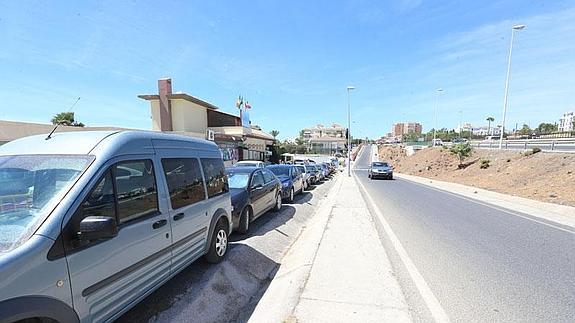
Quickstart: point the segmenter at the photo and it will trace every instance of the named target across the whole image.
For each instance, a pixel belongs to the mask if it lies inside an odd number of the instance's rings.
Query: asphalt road
[[[405,180],[369,180],[363,168],[367,168],[370,160],[370,149],[363,149],[356,162],[356,174],[389,224],[418,270],[452,322],[575,322],[575,231],[567,232],[444,192]],[[414,285],[390,242],[383,240],[412,310],[412,315],[416,321],[428,321],[430,317],[425,308],[423,299],[418,297]]]

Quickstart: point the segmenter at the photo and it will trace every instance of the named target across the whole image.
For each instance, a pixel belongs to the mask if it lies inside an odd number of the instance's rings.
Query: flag
[[[246,110],[247,109],[251,109],[253,107],[248,103],[250,102],[246,101],[244,106]]]
[[[242,109],[241,108],[244,103],[243,104],[243,99],[241,95],[239,95],[237,100],[236,102],[236,106],[238,109]]]

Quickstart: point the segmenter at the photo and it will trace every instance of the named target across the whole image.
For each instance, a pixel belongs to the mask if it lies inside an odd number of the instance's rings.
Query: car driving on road
[[[248,231],[250,223],[257,218],[265,213],[269,210],[279,211],[282,207],[281,184],[279,180],[270,170],[257,167],[232,167],[226,169],[231,196],[231,201],[233,208],[232,217],[233,225],[233,229],[238,231],[239,233],[244,234]]]
[[[385,162],[372,162],[369,169],[368,173],[368,177],[372,179],[378,178],[393,179],[393,169],[391,165],[389,163]]]

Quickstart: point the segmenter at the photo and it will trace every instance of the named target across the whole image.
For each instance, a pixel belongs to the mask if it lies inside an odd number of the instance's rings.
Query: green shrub
[[[537,147],[533,147],[535,148],[532,148],[532,153],[534,154],[538,153],[542,151],[541,148]]]
[[[459,165],[461,166],[465,158],[470,156],[472,152],[472,147],[467,143],[463,143],[454,145],[450,148],[450,153],[457,155],[459,159]]]

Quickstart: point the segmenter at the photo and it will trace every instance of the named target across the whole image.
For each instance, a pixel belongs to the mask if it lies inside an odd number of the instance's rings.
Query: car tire
[[[368,173],[368,178],[370,178],[371,180],[372,176],[371,173]]]
[[[205,258],[207,262],[214,264],[221,262],[225,255],[227,251],[228,247],[228,228],[226,227],[225,220],[220,219],[217,223],[214,229],[210,243],[208,247],[209,248]]]
[[[276,198],[276,202],[274,207],[274,211],[277,212],[279,212],[281,210],[282,204],[282,200],[281,193],[278,193]]]
[[[389,178],[389,180],[393,180],[393,175],[390,175]]]
[[[295,202],[294,201],[295,193],[295,191],[293,187],[290,190],[290,194],[288,198],[288,202],[291,203]]]
[[[238,232],[241,234],[246,234],[248,231],[251,218],[251,210],[249,206],[246,206],[242,211],[239,221]]]

